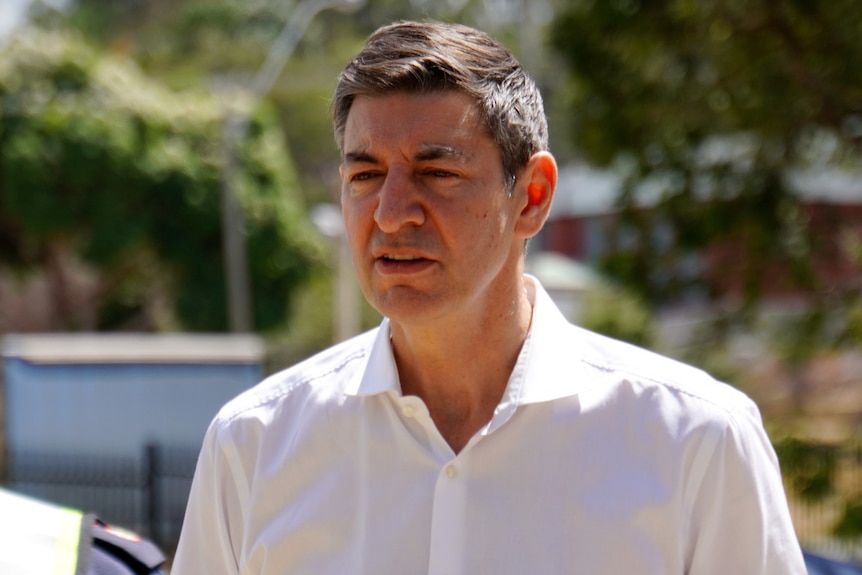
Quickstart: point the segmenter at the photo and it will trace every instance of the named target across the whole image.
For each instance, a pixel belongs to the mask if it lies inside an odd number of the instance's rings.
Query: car
[[[834,559],[805,550],[803,550],[803,555],[809,575],[862,575],[862,566],[858,563]]]
[[[50,573],[56,575],[72,575],[78,573],[89,575],[164,575],[162,568],[166,557],[157,546],[133,532],[110,525],[100,520],[94,515],[37,499],[5,489],[0,489],[0,573]]]

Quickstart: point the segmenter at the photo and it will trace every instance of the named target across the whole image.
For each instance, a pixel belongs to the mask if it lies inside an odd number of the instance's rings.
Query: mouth
[[[391,261],[414,261],[424,259],[423,257],[413,255],[393,254],[384,254],[381,259]]]
[[[383,253],[376,258],[376,268],[378,272],[387,275],[397,275],[418,273],[429,268],[432,264],[433,260],[414,254]]]

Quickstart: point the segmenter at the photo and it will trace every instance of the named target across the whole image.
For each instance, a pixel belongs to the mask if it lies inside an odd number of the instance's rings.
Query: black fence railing
[[[94,513],[107,522],[136,531],[151,539],[167,551],[174,550],[179,536],[197,456],[197,449],[169,447],[152,444],[144,447],[138,457],[106,456],[20,452],[12,451],[8,452],[7,487],[15,491],[62,505]]]

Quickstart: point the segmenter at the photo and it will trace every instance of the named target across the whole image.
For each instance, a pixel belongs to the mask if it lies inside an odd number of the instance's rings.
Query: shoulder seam
[[[737,412],[739,407],[738,405],[729,406],[718,402],[706,396],[695,394],[690,391],[673,384],[672,382],[658,379],[653,376],[646,374],[637,372],[628,367],[611,363],[601,364],[582,358],[583,363],[605,372],[617,372],[641,379],[649,381],[655,384],[692,398],[709,404],[723,411],[731,416]],[[707,378],[711,381],[723,385],[730,385],[725,383],[720,382],[707,373],[696,367],[683,364],[686,367],[698,373],[703,377]]]
[[[308,375],[300,379],[294,381],[285,387],[279,385],[276,389],[265,395],[260,396],[252,403],[244,405],[232,411],[220,419],[221,423],[225,424],[229,423],[246,412],[261,406],[286,395],[298,387],[305,385],[313,381],[327,376],[340,370],[349,363],[366,355],[367,355],[368,349],[360,349],[346,356],[339,362],[331,366],[325,371]]]

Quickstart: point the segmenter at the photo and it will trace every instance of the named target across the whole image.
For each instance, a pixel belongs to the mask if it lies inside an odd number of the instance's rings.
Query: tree
[[[226,328],[225,293],[222,264],[220,200],[222,169],[222,107],[214,97],[198,91],[174,92],[145,77],[131,62],[99,53],[72,33],[34,29],[18,36],[0,55],[0,264],[22,270],[53,266],[58,258],[70,252],[99,271],[100,287],[97,324],[88,328],[115,329],[146,308],[151,298],[167,296],[173,318],[186,330],[222,330]],[[254,115],[248,135],[239,148],[243,180],[240,201],[247,218],[246,229],[254,298],[255,327],[261,331],[284,323],[292,295],[319,261],[320,251],[304,215],[296,178],[271,109]]]
[[[742,274],[742,295],[748,305],[757,301],[763,284],[763,270],[777,262],[791,271],[786,281],[814,292],[824,293],[811,263],[819,247],[837,242],[836,238],[810,238],[799,209],[799,196],[788,182],[787,169],[829,164],[859,169],[862,144],[862,70],[853,63],[862,55],[862,5],[852,0],[817,3],[790,0],[772,1],[617,0],[573,3],[553,24],[552,43],[570,71],[573,136],[577,148],[591,163],[618,168],[629,181],[622,199],[627,225],[641,240],[629,248],[622,247],[605,264],[609,272],[643,292],[654,303],[668,300],[701,278],[685,276],[681,262],[689,254],[720,239],[738,246],[726,274]],[[658,198],[656,209],[648,212],[636,209],[648,194]],[[671,243],[652,241],[659,226],[671,230]]]
[[[859,344],[859,286],[830,287],[817,273],[816,262],[840,258],[862,264],[858,248],[862,239],[808,228],[792,176],[793,170],[836,168],[860,175],[862,167],[862,69],[855,64],[862,55],[862,5],[854,0],[809,3],[803,0],[614,0],[575,2],[554,22],[551,41],[570,72],[573,144],[589,162],[618,170],[628,182],[620,201],[625,226],[639,240],[620,246],[604,263],[607,271],[658,304],[699,283],[714,304],[727,295],[704,278],[685,274],[685,257],[721,242],[732,247],[721,275],[741,278],[742,319],[754,317],[764,285],[777,266],[785,272],[783,280],[809,294],[812,306],[794,324],[782,324],[780,348],[789,367],[796,368],[822,348]],[[822,497],[834,490],[834,449],[791,440],[778,445],[787,479],[802,495]],[[856,493],[847,500],[846,513],[836,526],[840,535],[856,537],[862,532],[862,505]],[[719,325],[733,325],[735,318],[721,318]],[[652,209],[641,209],[648,194]]]

